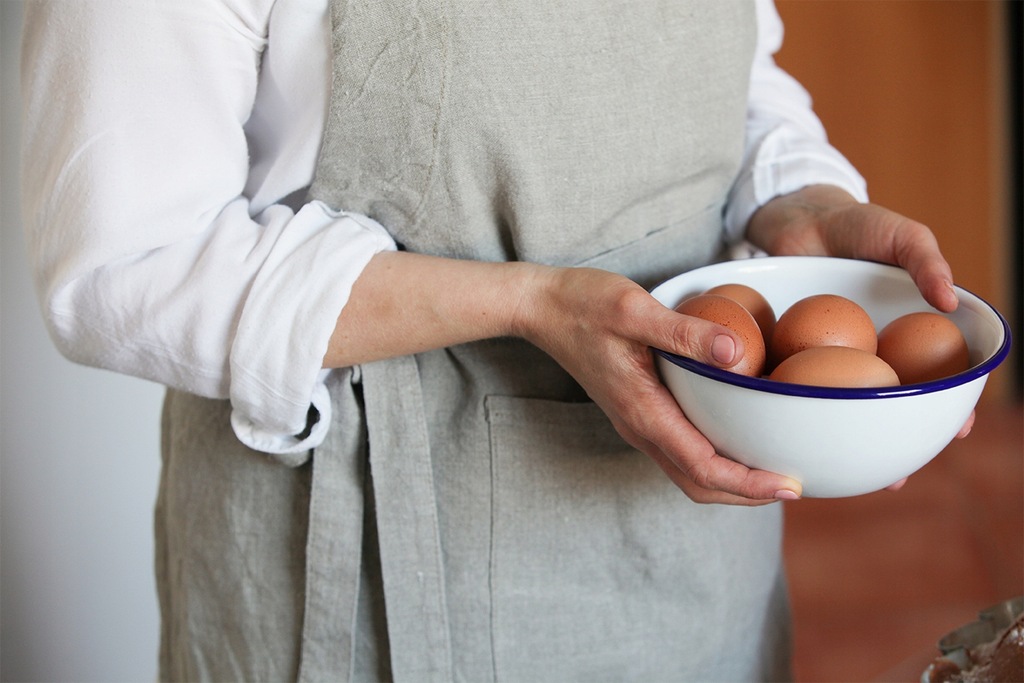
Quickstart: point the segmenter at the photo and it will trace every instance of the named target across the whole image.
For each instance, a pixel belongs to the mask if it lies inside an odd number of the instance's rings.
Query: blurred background
[[[788,30],[779,61],[806,85],[833,141],[866,175],[872,200],[924,222],[936,232],[960,284],[996,305],[1014,323],[1016,353],[993,375],[980,404],[975,430],[914,476],[901,493],[879,493],[854,499],[787,503],[786,551],[796,625],[796,674],[799,681],[916,680],[942,634],[973,619],[982,608],[1024,592],[1024,430],[1021,418],[1021,187],[1021,2],[1014,0],[776,0]],[[158,614],[152,574],[152,513],[159,467],[158,423],[162,389],[148,383],[70,364],[54,352],[40,320],[25,261],[19,203],[19,106],[17,70],[22,0],[0,0],[0,351],[0,681],[152,681],[156,676]]]

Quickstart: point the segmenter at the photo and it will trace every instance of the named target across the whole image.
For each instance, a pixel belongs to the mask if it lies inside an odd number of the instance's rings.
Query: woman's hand
[[[724,327],[676,313],[664,306],[633,281],[608,272],[581,268],[551,268],[537,270],[537,283],[528,289],[531,293],[523,298],[517,332],[553,357],[581,384],[626,441],[653,459],[680,489],[696,502],[759,505],[779,499],[797,499],[802,491],[799,482],[777,474],[748,468],[718,454],[704,436],[688,422],[678,405],[659,378],[650,348],[656,347],[720,367],[730,367],[742,357],[742,342]]]
[[[860,203],[846,192],[836,187],[820,185],[807,187],[793,193],[775,198],[756,211],[748,225],[747,240],[773,255],[809,255],[854,258],[898,265],[907,270],[928,303],[942,312],[953,312],[958,305],[950,266],[942,255],[934,235],[927,226],[877,205]],[[975,416],[973,412],[956,437],[963,438],[970,432]]]
[[[747,239],[772,255],[808,255],[852,258],[894,264],[907,270],[927,301],[938,310],[948,312],[955,310],[958,304],[950,267],[941,253],[933,233],[926,226],[880,206],[860,203],[848,193],[836,187],[820,185],[807,187],[793,193],[775,198],[756,211],[748,224]]]

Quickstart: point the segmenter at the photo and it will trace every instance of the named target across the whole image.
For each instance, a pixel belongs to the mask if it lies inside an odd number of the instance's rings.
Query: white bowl
[[[805,497],[845,497],[881,490],[920,469],[952,441],[976,405],[990,372],[1004,360],[1010,348],[1009,324],[990,304],[957,286],[960,303],[956,312],[948,315],[964,335],[970,350],[972,367],[963,373],[932,382],[876,389],[848,389],[805,386],[740,375],[660,350],[655,350],[660,375],[690,421],[708,438],[720,453],[750,467],[772,471],[801,480]],[[932,311],[906,272],[896,267],[863,261],[817,257],[766,257],[718,263],[674,277],[655,288],[651,295],[671,309],[683,300],[718,284],[734,282],[752,286],[768,300],[778,316],[799,299],[814,294],[838,294],[857,302],[868,312],[878,330],[897,317],[914,311]]]

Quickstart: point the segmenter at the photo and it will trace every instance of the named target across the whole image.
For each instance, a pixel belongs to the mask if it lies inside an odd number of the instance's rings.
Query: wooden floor
[[[974,430],[965,440],[957,441],[913,477],[900,492],[882,492],[849,499],[804,500],[786,504],[786,556],[795,623],[795,676],[799,682],[915,681],[936,650],[935,644],[946,632],[974,620],[982,608],[1024,593],[1024,431],[1021,406],[983,405],[978,408]]]

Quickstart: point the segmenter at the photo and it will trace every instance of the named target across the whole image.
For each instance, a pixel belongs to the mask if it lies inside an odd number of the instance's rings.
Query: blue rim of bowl
[[[956,288],[970,294],[990,309],[1002,327],[1003,337],[1000,347],[989,357],[982,362],[961,373],[937,380],[917,384],[878,388],[839,388],[785,383],[764,378],[747,376],[708,365],[692,359],[655,348],[653,352],[673,364],[710,379],[763,392],[802,397],[835,399],[839,400],[893,398],[936,392],[969,383],[990,373],[1004,361],[1009,352],[1011,344],[1011,334],[1008,322],[991,304],[966,289]]]

